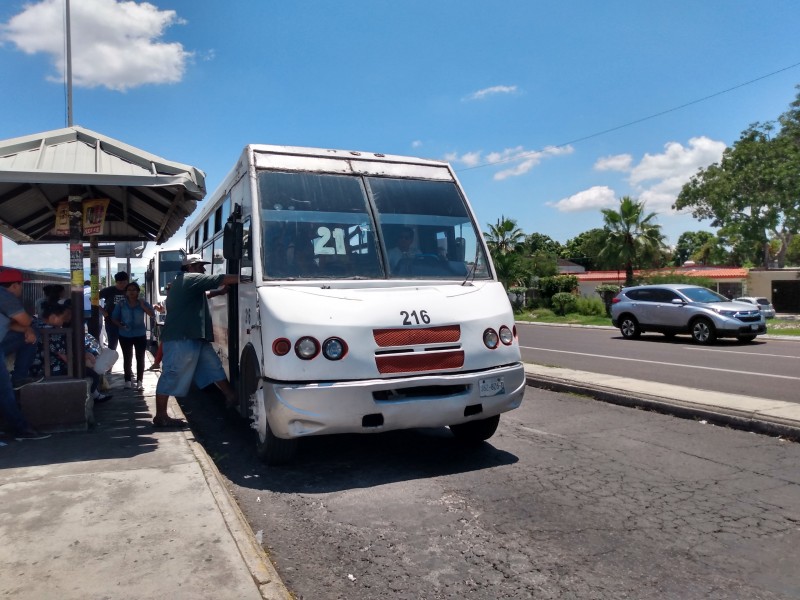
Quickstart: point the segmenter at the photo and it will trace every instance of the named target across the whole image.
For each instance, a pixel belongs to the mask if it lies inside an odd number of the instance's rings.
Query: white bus
[[[253,421],[259,454],[269,465],[285,462],[292,458],[299,438],[316,435],[448,426],[457,439],[476,443],[494,435],[501,413],[520,406],[525,380],[512,310],[503,286],[497,281],[480,229],[452,168],[445,162],[361,152],[249,144],[226,179],[187,229],[187,252],[201,254],[212,263],[211,272],[240,273],[241,283],[227,295],[210,299],[217,351],[239,393],[241,413]]]
[[[158,304],[165,306],[167,287],[175,278],[181,270],[181,264],[186,254],[184,249],[175,249],[157,250],[149,262],[145,276],[145,299],[152,305]],[[158,344],[161,327],[164,323],[166,312],[155,312],[155,319],[148,319],[148,338],[151,343]]]

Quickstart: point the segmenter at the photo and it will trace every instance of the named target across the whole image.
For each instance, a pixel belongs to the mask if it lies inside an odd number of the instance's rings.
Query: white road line
[[[732,353],[742,355],[748,355],[760,357],[770,357],[783,358],[797,360],[800,358],[796,356],[780,355],[764,353],[730,350],[704,348],[695,346],[685,346],[681,349],[690,350],[703,350],[709,352]]]
[[[733,369],[725,369],[675,363],[629,358],[611,356],[586,353],[525,346],[520,346],[521,348],[542,351],[592,357],[621,361],[637,362],[656,365],[660,365],[721,372],[756,376],[800,381],[800,377],[796,377],[745,371]]]

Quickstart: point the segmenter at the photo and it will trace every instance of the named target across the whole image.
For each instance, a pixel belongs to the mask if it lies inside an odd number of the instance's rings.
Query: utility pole
[[[67,94],[67,126],[72,128],[73,124],[72,89],[72,68],[71,45],[71,32],[70,9],[70,0],[65,0],[66,4],[66,48],[65,52],[66,64]]]

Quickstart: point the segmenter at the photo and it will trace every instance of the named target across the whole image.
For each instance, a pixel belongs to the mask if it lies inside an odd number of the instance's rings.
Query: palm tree
[[[661,227],[653,222],[656,217],[655,213],[644,214],[644,203],[635,201],[629,197],[621,197],[619,210],[603,209],[604,227],[608,235],[607,243],[604,248],[600,251],[599,258],[611,264],[624,264],[626,275],[626,286],[634,285],[633,270],[635,265],[645,260],[652,260],[658,257],[665,245],[664,241],[665,237],[661,232]]]
[[[507,219],[502,215],[495,225],[488,225],[489,231],[483,233],[493,258],[499,255],[504,255],[514,251],[518,245],[524,241],[525,235],[517,226],[516,220],[511,219]]]

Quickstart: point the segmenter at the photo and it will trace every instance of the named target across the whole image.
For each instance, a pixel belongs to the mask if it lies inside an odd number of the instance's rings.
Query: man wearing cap
[[[205,265],[210,264],[197,254],[186,255],[182,263],[181,272],[172,283],[166,303],[168,311],[161,335],[163,345],[162,374],[158,381],[156,392],[156,414],[153,420],[154,427],[180,427],[184,425],[183,420],[171,418],[167,412],[169,396],[187,396],[192,382],[202,388],[214,383],[225,395],[228,406],[235,405],[236,395],[227,379],[220,360],[210,343],[213,339],[212,321],[207,301],[207,291],[209,296],[227,294],[228,286],[239,284],[239,276],[234,274],[205,275]]]
[[[104,301],[101,310],[105,320],[105,327],[108,340],[108,347],[115,351],[117,347],[119,336],[119,327],[110,319],[116,304],[126,301],[126,290],[130,276],[125,272],[119,272],[114,275],[115,285],[104,288],[99,292],[99,298]]]
[[[13,390],[38,380],[27,377],[36,352],[38,333],[31,327],[32,318],[25,310],[21,302],[23,277],[21,272],[15,269],[4,269],[0,274],[0,337],[3,353],[0,357],[0,410],[5,420],[15,431],[15,436],[18,440],[46,438],[50,436],[38,432],[26,421],[20,410]],[[13,387],[5,362],[5,355],[16,352]]]

